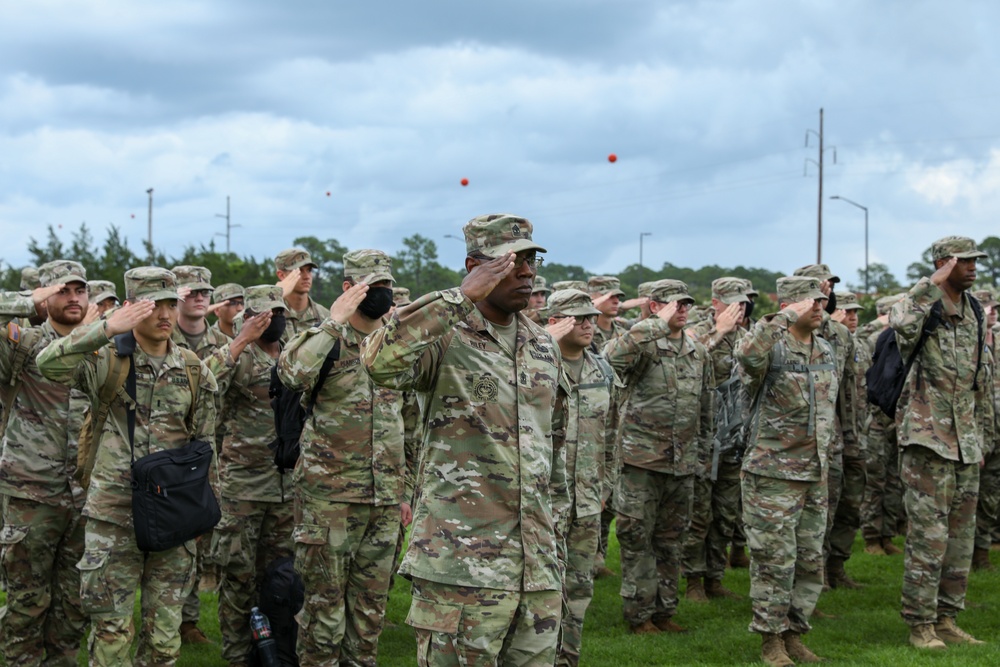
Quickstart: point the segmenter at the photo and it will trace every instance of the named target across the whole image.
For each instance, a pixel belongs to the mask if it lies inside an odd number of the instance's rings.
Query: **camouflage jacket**
[[[201,360],[205,360],[221,347],[227,344],[230,339],[217,329],[207,326],[198,349],[193,350]],[[190,349],[186,337],[176,324],[171,335],[171,339],[173,343],[181,347]]]
[[[228,342],[232,341],[234,337],[231,337],[227,334],[221,330],[220,325],[218,321],[217,321],[210,326],[214,333],[222,339]]]
[[[546,332],[519,313],[517,320],[516,346],[513,357],[500,342],[501,337],[458,288],[428,294],[396,312],[389,324],[371,335],[365,342],[364,361],[370,375],[380,385],[422,393],[425,401],[422,458],[410,543],[399,572],[441,583],[519,591],[560,590],[562,575],[557,553],[557,522],[570,511],[564,451],[554,447],[551,431],[561,361],[558,347]]]
[[[982,434],[983,456],[988,456],[994,451],[997,437],[996,392],[996,372],[994,344],[989,335],[984,348],[982,365],[978,382],[979,389],[976,396],[977,410]]]
[[[231,358],[229,344],[222,346],[206,359],[206,363],[218,382],[217,409],[224,403],[226,407],[226,432],[218,456],[221,494],[226,498],[264,502],[283,502],[290,494],[285,491],[285,481],[274,463],[274,452],[267,447],[276,439],[274,411],[271,406],[269,395],[271,369],[278,362],[253,343],[249,343],[234,363]]]
[[[757,413],[750,426],[751,431],[743,465],[744,471],[767,477],[801,481],[824,481],[827,476],[829,449],[835,436],[835,402],[839,387],[836,356],[830,344],[814,333],[809,344],[797,341],[787,329],[795,316],[786,310],[760,320],[741,341],[736,350],[736,358],[752,401],[759,401]],[[827,370],[774,372],[765,393],[760,392],[770,370],[776,345],[783,345],[784,364],[825,365]]]
[[[709,352],[713,369],[714,388],[726,381],[730,378],[735,362],[735,350],[739,340],[747,333],[744,329],[739,327],[725,334],[719,334],[713,321],[709,320],[706,325],[695,329],[697,339]]]
[[[635,325],[624,335],[610,341],[604,349],[607,360],[629,388],[629,400],[623,416],[622,457],[625,464],[659,472],[683,475],[696,473],[708,475],[711,450],[713,415],[712,389],[715,385],[710,356],[704,346],[683,333],[678,339],[669,339],[670,328],[659,317],[652,317]]]
[[[943,321],[928,337],[909,374],[898,404],[896,416],[898,443],[900,447],[924,446],[945,459],[977,464],[983,458],[982,435],[976,415],[976,396],[973,388],[976,365],[978,341],[977,321],[967,294],[963,293],[961,305],[957,307],[927,278],[923,278],[898,302],[892,306],[889,317],[902,358],[908,358],[920,337],[923,325],[936,301],[943,300]],[[984,374],[980,368],[980,382]]]
[[[329,308],[325,308],[313,301],[311,297],[307,297],[308,303],[305,309],[298,311],[293,310],[286,301],[286,328],[281,341],[285,344],[300,333],[314,327],[319,327],[329,316]]]
[[[20,387],[13,405],[6,407],[12,411],[3,440],[0,458],[0,494],[56,506],[82,508],[85,492],[73,477],[77,466],[77,441],[89,402],[82,392],[44,378],[36,367],[36,357],[50,342],[60,337],[47,320],[38,329],[39,335],[31,349],[22,351],[26,355],[19,378],[13,377],[13,361],[26,330],[9,320],[16,315],[25,320],[36,311],[31,297],[18,296],[0,303],[0,336],[0,386],[9,387],[20,381]]]
[[[138,345],[133,355],[136,373],[135,458],[181,446],[194,439],[212,443],[214,439],[216,381],[203,362],[197,400],[190,425],[186,424],[192,400],[184,359],[177,347],[170,341],[166,356],[158,371]],[[103,431],[83,512],[85,516],[127,527],[132,526],[131,460],[126,405],[120,393],[113,402]],[[42,351],[37,360],[39,370],[46,378],[81,389],[95,406],[107,376],[113,348],[104,332],[104,321],[99,321],[91,325],[79,327],[68,336],[58,339]]]
[[[400,392],[376,386],[361,367],[360,352],[361,334],[348,324],[338,326],[328,319],[322,325],[304,331],[291,340],[283,351],[278,364],[278,374],[283,384],[292,391],[311,392],[327,354],[340,341],[339,357],[319,392],[313,414],[305,423],[300,440],[301,454],[292,474],[297,493],[325,500],[380,505],[398,504],[404,500],[404,456],[402,398]]]
[[[833,320],[828,314],[823,312],[823,325],[817,330],[817,334],[831,345],[835,353],[839,385],[836,408],[836,423],[835,437],[830,450],[831,455],[844,454],[859,458],[861,454],[858,434],[854,427],[858,416],[856,412],[856,385],[854,380],[857,370],[857,362],[854,338],[850,333],[846,326]]]
[[[608,342],[625,334],[629,330],[616,320],[612,320],[612,327],[610,331],[606,332],[598,327],[596,321],[593,327],[594,333],[590,349],[593,353],[598,354],[604,349]]]
[[[606,361],[585,350],[580,382],[575,382],[564,372],[560,380],[553,427],[553,439],[555,446],[565,449],[567,478],[573,505],[573,517],[584,517],[601,513],[603,501],[611,495],[613,475],[609,467],[615,464],[614,451],[615,434],[612,422],[612,406],[618,383],[616,376]]]

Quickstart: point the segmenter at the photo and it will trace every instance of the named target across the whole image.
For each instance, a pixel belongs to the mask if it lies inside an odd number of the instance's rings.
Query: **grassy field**
[[[814,631],[807,636],[807,644],[818,654],[843,665],[973,665],[994,666],[1000,664],[1000,572],[972,574],[966,611],[958,618],[961,626],[989,644],[983,646],[951,648],[945,652],[930,654],[918,652],[907,645],[908,631],[899,616],[899,595],[902,572],[902,556],[876,557],[861,553],[859,541],[846,569],[865,589],[857,591],[834,590],[823,594],[818,608],[836,619],[814,619]],[[620,577],[598,580],[593,601],[587,615],[584,637],[583,665],[626,667],[645,665],[731,665],[757,662],[759,654],[759,638],[746,631],[750,616],[749,600],[714,601],[707,605],[696,605],[682,600],[676,620],[691,631],[688,635],[631,637],[621,616]],[[380,641],[379,665],[409,667],[415,664],[413,633],[404,623],[409,603],[407,581],[398,578],[388,608],[388,625]],[[217,646],[184,646],[179,664],[183,666],[225,666]],[[213,641],[219,642],[215,595],[203,595],[202,628]],[[729,570],[724,584],[745,596],[750,588],[746,570]],[[613,540],[608,565],[618,571],[618,548]],[[1000,553],[992,553],[994,564],[1000,564]],[[85,655],[81,652],[79,665],[85,665]]]

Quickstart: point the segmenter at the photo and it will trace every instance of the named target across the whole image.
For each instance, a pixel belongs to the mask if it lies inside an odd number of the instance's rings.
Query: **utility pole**
[[[822,224],[823,202],[824,156],[825,150],[833,150],[833,163],[836,164],[836,147],[824,148],[824,111],[820,107],[819,114],[819,133],[812,130],[807,130],[805,138],[805,146],[808,147],[810,134],[817,135],[819,146],[817,160],[807,158],[806,162],[812,162],[818,166],[818,198],[817,221],[817,263],[822,263]]]
[[[148,237],[147,239],[149,250],[152,256],[153,250],[152,225],[153,205],[153,188],[147,189],[148,199]]]
[[[240,227],[241,225],[235,225],[231,224],[230,205],[230,196],[227,195],[227,206],[225,215],[219,214],[215,214],[215,217],[225,218],[226,222],[226,233],[216,233],[215,236],[224,236],[226,240],[226,253],[230,254],[231,227]]]
[[[639,255],[639,283],[643,282],[644,267],[643,264],[643,241],[645,236],[650,236],[653,234],[649,232],[640,232]]]

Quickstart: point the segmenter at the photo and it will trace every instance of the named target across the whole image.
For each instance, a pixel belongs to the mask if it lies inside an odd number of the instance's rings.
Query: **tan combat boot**
[[[671,617],[654,615],[652,622],[659,631],[674,634],[686,634],[688,630],[674,622]]]
[[[745,552],[745,548],[732,546],[730,550],[729,563],[730,567],[744,569],[749,568],[750,564],[750,560]]]
[[[946,643],[955,644],[970,644],[977,645],[986,643],[977,639],[970,634],[958,627],[954,618],[945,616],[941,618],[933,627],[935,633],[938,639]]]
[[[791,659],[797,663],[812,663],[823,662],[826,660],[818,656],[811,651],[801,640],[801,634],[790,630],[782,633],[782,638],[786,652]]]
[[[863,586],[850,578],[844,567],[844,559],[836,557],[829,557],[827,564],[827,568],[829,584],[832,588],[853,589],[859,589]]]
[[[738,600],[744,597],[724,587],[721,580],[710,579],[706,578],[704,581],[704,591],[709,599],[724,598]]]
[[[703,582],[701,577],[688,577],[685,598],[690,601],[697,603],[705,603],[709,602]]]
[[[630,633],[638,635],[656,634],[661,633],[659,629],[651,620],[647,620],[639,624],[630,626]]]
[[[212,643],[197,626],[194,622],[183,622],[179,628],[182,644],[210,644]]]
[[[972,569],[976,571],[994,571],[995,569],[990,560],[989,555],[989,549],[976,547],[974,551],[972,562]]]
[[[870,555],[877,555],[882,556],[887,555],[882,545],[882,540],[875,538],[865,539],[865,545],[864,552]]]
[[[885,537],[887,538],[882,538],[881,544],[885,554],[890,556],[903,554],[903,550],[898,547],[892,542],[891,538]]]
[[[943,650],[947,648],[946,644],[937,636],[934,625],[929,623],[911,627],[909,642],[911,645],[919,649]]]
[[[777,634],[762,634],[761,660],[770,667],[793,667],[795,663],[789,656],[786,650],[784,642],[781,635]]]

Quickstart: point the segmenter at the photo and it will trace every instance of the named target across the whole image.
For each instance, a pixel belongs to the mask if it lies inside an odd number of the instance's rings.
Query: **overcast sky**
[[[985,1],[750,1],[582,0],[383,2],[173,0],[155,4],[121,0],[34,0],[0,5],[0,258],[19,267],[30,260],[25,243],[55,224],[66,241],[84,220],[101,242],[110,223],[120,226],[137,252],[146,236],[147,188],[154,188],[153,243],[168,254],[221,237],[227,195],[232,197],[233,252],[269,257],[302,234],[337,239],[349,247],[399,251],[402,238],[418,232],[437,241],[442,262],[457,268],[464,254],[460,226],[479,213],[510,212],[530,218],[550,260],[612,274],[638,261],[641,232],[646,266],[756,265],[787,272],[816,259],[819,108],[825,108],[824,261],[852,283],[864,261],[864,212],[828,196],[841,195],[870,208],[870,261],[887,263],[899,278],[933,239],[951,233],[981,238],[1000,233],[998,43],[1000,3]]]

